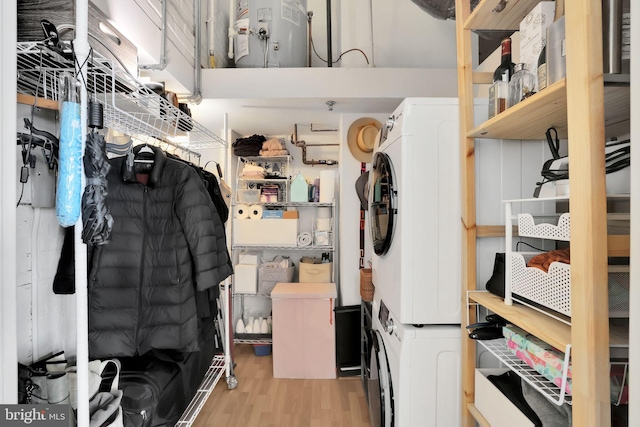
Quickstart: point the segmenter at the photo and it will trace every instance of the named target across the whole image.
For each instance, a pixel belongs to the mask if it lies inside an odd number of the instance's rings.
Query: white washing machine
[[[374,151],[369,183],[369,221],[374,250],[372,258],[372,278],[375,290],[402,324],[459,324],[461,313],[461,214],[458,101],[451,98],[408,98],[401,103],[382,128],[379,145]]]
[[[451,325],[436,325],[420,327],[402,324],[378,297],[374,297],[372,305],[372,336],[373,346],[371,352],[370,375],[368,381],[369,411],[372,427],[453,427],[460,426],[460,382],[460,364],[461,330],[459,326]]]

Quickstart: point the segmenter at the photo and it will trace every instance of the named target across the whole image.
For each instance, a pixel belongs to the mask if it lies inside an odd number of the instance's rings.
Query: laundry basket
[[[360,271],[360,293],[362,300],[368,302],[372,302],[374,293],[374,286],[372,282],[372,268],[361,268]]]

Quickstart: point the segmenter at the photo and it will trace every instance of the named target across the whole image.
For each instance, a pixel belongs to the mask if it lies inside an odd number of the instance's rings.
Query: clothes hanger
[[[146,153],[155,154],[153,150],[145,143],[138,152],[138,154],[142,154]]]
[[[137,163],[153,164],[155,159],[151,158],[138,158],[138,156],[142,154],[143,155],[150,154],[155,156],[155,152],[145,143],[140,149],[134,159],[134,162]],[[143,156],[146,157],[148,156]]]

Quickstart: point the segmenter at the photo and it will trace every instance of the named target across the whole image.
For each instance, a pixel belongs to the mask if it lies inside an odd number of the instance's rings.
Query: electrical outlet
[[[269,38],[269,27],[267,22],[259,22],[258,24],[258,28],[257,33],[260,39],[263,40]]]

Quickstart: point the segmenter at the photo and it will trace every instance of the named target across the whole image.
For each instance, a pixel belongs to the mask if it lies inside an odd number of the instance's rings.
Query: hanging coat
[[[197,351],[198,325],[194,292],[215,287],[232,273],[222,223],[202,181],[190,166],[167,158],[161,150],[153,147],[153,164],[146,186],[136,179],[135,165],[125,157],[110,159],[111,169],[108,176],[108,201],[114,221],[109,243],[93,248],[90,264],[89,285],[89,353],[92,358],[120,357],[143,354],[152,349],[174,349],[182,351]]]

